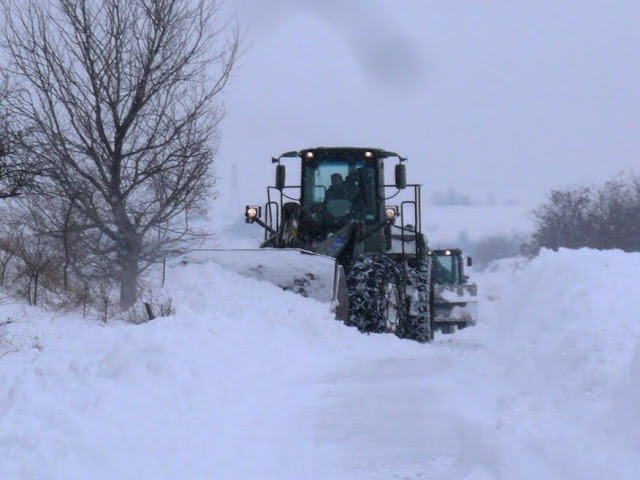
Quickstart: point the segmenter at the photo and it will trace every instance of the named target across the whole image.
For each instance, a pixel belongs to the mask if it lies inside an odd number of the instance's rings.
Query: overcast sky
[[[272,181],[271,155],[311,146],[345,145],[383,147],[409,156],[408,180],[424,183],[427,193],[455,188],[481,201],[490,193],[500,201],[511,199],[527,203],[541,201],[549,189],[584,182],[601,182],[623,170],[640,169],[640,1],[524,1],[326,0],[227,0],[226,9],[235,11],[246,38],[247,51],[241,59],[226,98],[228,116],[225,120],[219,169],[222,196],[238,195],[241,203],[262,200],[264,186]],[[229,193],[234,162],[239,172],[238,188]]]

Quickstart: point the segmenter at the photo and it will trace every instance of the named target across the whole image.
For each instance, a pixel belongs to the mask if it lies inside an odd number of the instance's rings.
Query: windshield
[[[375,172],[375,163],[370,161],[368,166],[362,157],[350,158],[346,156],[333,155],[328,158],[309,159],[305,160],[303,168],[303,192],[302,199],[304,208],[308,211],[321,214],[329,227],[334,227],[342,225],[351,219],[373,221],[376,217]]]
[[[328,161],[324,162],[315,162],[315,164],[307,165],[305,172],[305,197],[307,201],[315,203],[320,203],[325,201],[329,188],[333,193],[339,188],[344,186],[344,181],[355,169],[365,166],[362,164],[341,162],[335,161]],[[331,188],[333,184],[335,187]]]
[[[447,255],[443,253],[441,254],[435,254],[432,256],[433,260],[433,265],[435,277],[435,282],[441,284],[452,284],[459,283],[460,278],[458,261],[458,257],[454,255]]]

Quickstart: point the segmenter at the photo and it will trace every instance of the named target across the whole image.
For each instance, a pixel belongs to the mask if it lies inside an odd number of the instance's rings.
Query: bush
[[[9,319],[4,320],[0,320],[0,358],[10,353],[17,351],[17,348],[8,336],[6,332],[7,326],[11,324],[13,320]]]
[[[552,191],[547,202],[533,211],[536,228],[530,240],[522,245],[522,253],[531,256],[536,255],[542,247],[558,251],[560,247],[575,249],[585,247],[597,249],[620,249],[626,251],[640,251],[640,180],[634,177],[626,178],[620,176],[599,187],[579,187],[572,190],[558,190]]]
[[[175,314],[175,308],[174,308],[171,297],[157,297],[150,292],[147,297],[136,304],[126,311],[124,316],[124,320],[129,323],[136,324],[140,324],[145,323],[160,317],[171,316]]]

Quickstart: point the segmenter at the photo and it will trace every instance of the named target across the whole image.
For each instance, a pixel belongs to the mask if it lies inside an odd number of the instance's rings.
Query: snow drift
[[[640,306],[640,254],[564,250],[558,253],[546,252],[531,262],[505,261],[477,278],[482,294],[479,325],[423,345],[386,335],[362,335],[332,319],[327,305],[283,291],[265,282],[243,278],[212,264],[192,264],[177,270],[168,287],[178,314],[138,326],[114,322],[104,325],[69,315],[58,315],[17,305],[0,305],[0,477],[4,479],[279,479],[449,479],[635,479],[640,477]]]

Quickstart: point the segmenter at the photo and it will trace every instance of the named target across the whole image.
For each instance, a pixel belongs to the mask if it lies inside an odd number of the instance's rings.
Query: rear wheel
[[[347,324],[355,326],[363,332],[397,332],[406,320],[406,304],[401,273],[396,263],[384,255],[373,253],[365,253],[356,258],[351,267],[347,282],[349,294],[350,315]]]
[[[421,342],[427,342],[433,340],[434,336],[432,317],[432,292],[431,259],[428,257],[421,260],[417,259],[413,259],[407,267],[407,275],[408,285],[411,291],[411,295],[407,298],[408,308],[408,312],[399,332],[399,336]]]

